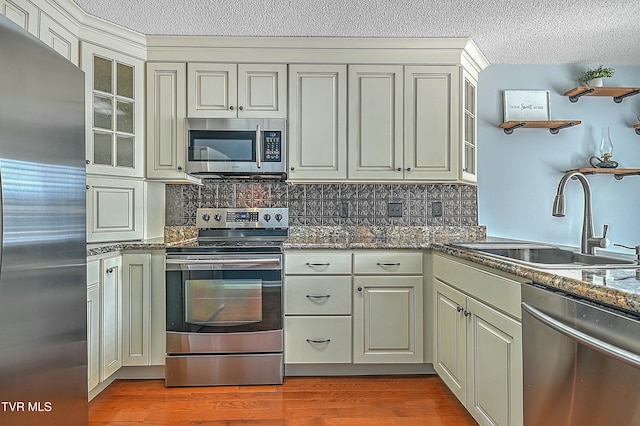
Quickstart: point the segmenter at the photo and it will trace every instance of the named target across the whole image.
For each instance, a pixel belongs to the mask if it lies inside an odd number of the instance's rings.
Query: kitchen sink
[[[472,243],[455,243],[449,245],[456,247],[477,251],[489,256],[500,258],[532,267],[548,269],[603,268],[621,268],[640,267],[635,261],[631,260],[608,256],[584,254],[576,251],[555,246],[537,243],[519,242],[476,242]]]

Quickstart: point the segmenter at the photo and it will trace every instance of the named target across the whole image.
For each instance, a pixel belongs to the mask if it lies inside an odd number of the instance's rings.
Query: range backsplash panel
[[[262,182],[204,179],[204,185],[166,185],[166,226],[195,226],[196,209],[200,207],[288,207],[291,226],[334,226],[338,225],[359,226],[476,226],[478,222],[476,186],[459,184],[290,184],[283,182]],[[389,203],[402,203],[402,217],[389,217]],[[434,210],[434,203],[441,203],[441,216],[437,215],[438,204]],[[349,214],[345,216],[345,203]]]

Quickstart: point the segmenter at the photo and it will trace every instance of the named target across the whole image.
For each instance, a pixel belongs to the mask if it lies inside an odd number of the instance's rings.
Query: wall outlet
[[[388,217],[402,217],[403,215],[403,203],[399,202],[399,203],[390,202],[389,204],[388,202]]]
[[[348,218],[349,216],[349,203],[347,202],[342,202],[340,203],[339,212],[339,216],[342,218]]]
[[[432,211],[431,213],[433,217],[442,217],[443,213],[442,201],[436,201],[432,203]]]

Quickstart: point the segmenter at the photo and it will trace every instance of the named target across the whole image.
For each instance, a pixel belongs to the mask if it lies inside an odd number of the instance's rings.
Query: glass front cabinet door
[[[87,173],[139,177],[144,177],[143,144],[144,108],[144,61],[88,43],[82,43],[82,68],[85,73],[86,89]]]

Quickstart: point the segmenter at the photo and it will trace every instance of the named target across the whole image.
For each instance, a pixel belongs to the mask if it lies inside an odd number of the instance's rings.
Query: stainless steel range
[[[197,209],[198,242],[196,246],[167,248],[166,261],[166,314],[167,346],[165,386],[187,386],[281,384],[283,379],[282,280],[282,244],[288,233],[288,210],[284,208],[206,209]]]

